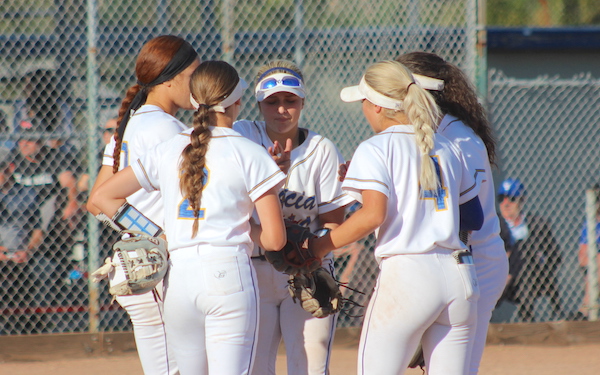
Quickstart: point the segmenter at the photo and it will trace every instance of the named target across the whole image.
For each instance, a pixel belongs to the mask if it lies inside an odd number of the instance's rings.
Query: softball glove
[[[292,275],[297,275],[310,273],[321,267],[321,260],[313,255],[308,246],[309,239],[316,236],[307,228],[293,223],[286,222],[287,243],[281,251],[267,251],[265,254],[266,259],[270,262],[277,271]]]
[[[125,276],[125,280],[110,287],[109,292],[112,295],[126,295],[143,294],[155,288],[158,283],[164,278],[168,268],[168,258],[167,245],[166,241],[159,237],[153,237],[142,234],[138,232],[128,232],[135,235],[131,237],[122,239],[116,242],[112,247],[119,262],[111,262],[109,258],[105,262],[105,264],[92,274],[94,281],[98,281],[106,277],[109,273],[121,268]]]
[[[342,307],[343,298],[339,288],[339,284],[329,272],[321,267],[311,273],[294,275],[290,277],[288,288],[294,302],[300,301],[302,308],[317,318],[324,318],[332,314],[339,312]]]

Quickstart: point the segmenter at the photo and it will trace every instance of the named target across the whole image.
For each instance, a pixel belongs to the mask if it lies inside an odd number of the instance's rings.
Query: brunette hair
[[[211,135],[209,126],[214,124],[215,112],[210,111],[210,107],[215,106],[232,93],[240,79],[236,69],[224,61],[205,61],[199,65],[192,75],[190,81],[190,90],[193,97],[200,105],[193,117],[193,130],[190,136],[190,143],[182,152],[180,166],[180,179],[179,186],[184,199],[187,199],[194,214],[194,223],[192,229],[192,237],[196,236],[198,229],[199,210],[201,203],[202,191],[206,182],[205,159]]]
[[[483,106],[478,101],[476,90],[464,72],[455,65],[446,61],[435,53],[419,52],[412,52],[397,57],[396,60],[403,64],[414,73],[445,81],[443,91],[430,91],[443,113],[455,116],[474,131],[482,140],[487,150],[490,165],[496,165],[496,143],[493,136],[492,129]]]

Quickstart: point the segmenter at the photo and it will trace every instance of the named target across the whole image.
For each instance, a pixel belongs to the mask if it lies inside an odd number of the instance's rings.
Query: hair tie
[[[415,82],[411,82],[407,87],[406,89],[407,93],[409,89],[414,83],[415,85]]]
[[[211,110],[209,109],[212,107],[207,104],[203,103],[198,105],[200,106],[198,107],[203,108],[207,110]]]

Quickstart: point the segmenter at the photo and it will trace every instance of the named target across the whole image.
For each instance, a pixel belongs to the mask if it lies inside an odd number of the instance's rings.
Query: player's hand
[[[338,174],[338,180],[341,182],[343,182],[345,178],[347,171],[350,165],[350,161],[346,161],[348,162],[339,165]]]
[[[291,161],[290,157],[293,146],[292,140],[289,138],[287,138],[285,148],[277,141],[275,141],[273,146],[267,149],[269,153],[280,168],[281,171],[286,174],[289,170]]]

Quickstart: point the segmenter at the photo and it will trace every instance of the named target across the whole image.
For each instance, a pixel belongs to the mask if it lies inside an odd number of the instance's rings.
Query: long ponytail
[[[441,116],[440,110],[431,94],[417,85],[415,83],[411,73],[406,67],[395,61],[381,61],[370,66],[365,73],[365,80],[368,85],[378,92],[388,97],[402,101],[402,110],[407,116],[415,131],[415,140],[421,156],[420,183],[422,191],[427,190],[437,191],[440,184],[433,160],[430,153],[434,146],[435,132]],[[385,109],[385,116],[394,119],[398,114],[398,110]]]
[[[180,168],[180,180],[179,184],[182,195],[189,203],[194,215],[194,221],[192,229],[192,238],[197,235],[199,223],[198,224],[202,194],[207,178],[205,169],[206,161],[206,155],[212,133],[208,127],[214,124],[214,117],[216,113],[210,109],[232,93],[239,80],[238,72],[230,65],[223,61],[204,61],[193,73],[190,80],[190,90],[196,102],[200,103],[198,110],[193,115],[193,130],[190,136],[190,144],[185,147],[181,155]]]

